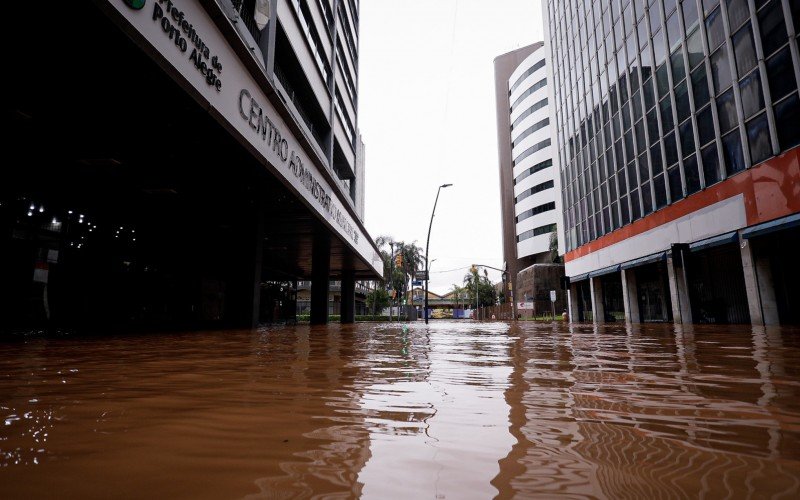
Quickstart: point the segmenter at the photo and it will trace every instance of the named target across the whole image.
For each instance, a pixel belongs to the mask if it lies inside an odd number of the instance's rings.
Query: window
[[[670,168],[667,171],[668,178],[670,187],[670,192],[671,202],[674,203],[680,200],[684,197],[682,185],[681,180],[679,165],[675,165]]]
[[[672,113],[672,108],[670,99],[667,97],[661,101],[660,105],[661,111],[661,115],[662,127],[664,134],[668,133],[674,128],[674,123]]]
[[[713,139],[715,134],[711,107],[709,106],[697,114],[698,133],[700,145],[704,145]]]
[[[710,97],[706,74],[705,66],[702,65],[694,71],[691,76],[692,82],[693,94],[696,108],[702,108],[705,104],[709,102]]]
[[[742,80],[740,84],[740,93],[745,119],[749,118],[764,108],[764,100],[761,87],[760,72],[756,70]]]
[[[780,0],[772,0],[769,4],[760,11],[758,15],[764,53],[765,57],[770,55],[787,42],[787,33],[782,9]],[[795,23],[796,32],[800,27]]]
[[[719,161],[716,144],[713,143],[702,150],[703,169],[705,180],[705,185],[709,186],[720,181],[720,176]]]
[[[738,74],[739,78],[743,76],[756,66],[757,62],[751,27],[748,25],[733,36],[734,51],[735,55]]]
[[[710,52],[714,50],[723,42],[725,37],[721,14],[721,9],[717,9],[709,15],[705,22],[706,26],[709,48]]]
[[[703,50],[700,29],[691,34],[687,39],[686,45],[687,49],[690,67],[694,68],[703,61]]]
[[[690,114],[690,106],[688,94],[687,84],[685,81],[676,86],[675,91],[676,109],[679,122],[687,118]]]
[[[650,152],[650,157],[652,168],[653,174],[654,176],[663,170],[663,162],[662,160],[660,143],[656,142],[654,146],[651,147]]]
[[[526,98],[546,86],[546,78],[537,82],[527,90],[520,95],[512,104],[510,109],[512,113],[516,106]]]
[[[514,166],[526,158],[534,153],[543,149],[551,145],[551,139],[546,139],[530,147],[521,153],[515,158],[513,162]]]
[[[673,82],[677,83],[683,80],[686,77],[685,66],[682,52],[679,47],[676,51],[671,54],[671,62],[673,77]]]
[[[726,49],[724,46],[712,55],[710,60],[711,66],[712,77],[714,85],[715,94],[719,94],[723,90],[730,86],[732,82],[731,72]]]
[[[679,131],[681,144],[682,154],[685,157],[693,153],[694,153],[694,135],[691,120],[687,120],[679,126]]]
[[[692,30],[698,23],[698,14],[695,1],[691,0],[684,0],[681,5],[686,32],[690,34]]]
[[[679,25],[679,17],[676,12],[668,18],[666,23],[669,42],[671,49],[681,42],[681,37]]]
[[[536,111],[545,107],[548,102],[547,98],[544,99],[532,105],[532,106],[518,116],[512,124],[512,130],[523,120],[529,116]]]
[[[790,97],[778,104],[774,107],[776,126],[780,147],[782,152],[800,143],[800,127],[797,126],[797,117],[800,116],[800,103],[797,92]]]
[[[667,166],[674,164],[678,159],[677,145],[674,133],[669,133],[664,138],[664,145],[665,157]]]
[[[740,138],[738,129],[737,129],[722,137],[723,153],[725,160],[727,175],[730,176],[745,169],[744,159],[742,153]]]
[[[512,143],[512,147],[517,146],[523,139],[527,137],[534,132],[539,130],[550,124],[549,123],[549,117],[534,124],[530,127],[521,133]]]
[[[520,193],[515,199],[515,203],[518,203],[523,200],[532,195],[545,190],[550,189],[554,187],[554,180],[550,180],[543,183],[536,185],[531,188]]]
[[[520,222],[529,218],[535,215],[541,214],[541,213],[555,209],[555,202],[550,202],[535,207],[531,209],[525,211],[519,214],[516,218],[516,222]]]
[[[717,107],[720,132],[723,134],[730,130],[738,124],[737,120],[733,89],[730,89],[719,97],[717,100]]]
[[[545,60],[543,59],[535,64],[521,75],[509,89],[509,97],[517,87],[529,76],[541,68],[545,67]]]
[[[666,64],[663,64],[657,68],[656,73],[656,78],[659,98],[662,98],[668,95],[669,86],[669,82],[668,77],[667,68]]]
[[[660,136],[658,126],[657,113],[655,109],[654,109],[647,113],[647,129],[650,139],[651,143],[655,143]]]
[[[769,81],[769,86],[772,100],[777,101],[794,91],[797,87],[795,75],[793,69],[791,54],[788,46],[767,60],[766,64]]]
[[[762,113],[761,115],[747,123],[747,132],[752,164],[758,163],[766,159],[772,155],[772,151],[766,113]]]
[[[749,9],[747,0],[726,0],[730,28],[732,32],[740,26],[749,18]]]
[[[658,175],[654,176],[653,184],[655,193],[655,200],[656,210],[665,207],[667,203],[665,176],[662,172]]]
[[[553,165],[552,159],[548,159],[533,166],[518,175],[514,180],[514,186],[522,180],[535,173],[539,171],[549,167]]]

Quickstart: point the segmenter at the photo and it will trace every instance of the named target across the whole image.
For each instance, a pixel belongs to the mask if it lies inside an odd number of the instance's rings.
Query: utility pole
[[[441,189],[452,186],[452,184],[444,184],[439,186],[432,212],[427,236],[425,254],[425,286],[424,309],[424,313],[425,323],[428,324],[428,298],[429,276],[429,251],[430,235],[436,207]]]

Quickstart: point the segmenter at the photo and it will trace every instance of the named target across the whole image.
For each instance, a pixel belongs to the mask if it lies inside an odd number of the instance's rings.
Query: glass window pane
[[[707,83],[705,66],[701,65],[692,74],[693,95],[696,109],[699,109],[709,102],[710,98],[709,93],[708,83]]]
[[[740,138],[738,128],[722,137],[723,153],[727,175],[730,176],[745,169],[745,165],[741,147]]]
[[[643,204],[644,215],[651,213],[654,209],[652,196],[649,182],[645,182],[642,186],[641,191],[642,200]]]
[[[661,152],[660,143],[655,143],[655,145],[650,148],[650,156],[652,171],[654,176],[663,171],[663,164]]]
[[[740,84],[740,92],[745,119],[749,118],[764,108],[764,101],[760,78],[760,72],[756,70],[742,80]]]
[[[800,114],[800,101],[796,92],[795,94],[778,104],[774,106],[776,126],[781,151],[784,151],[800,143],[800,127],[797,125]]]
[[[790,6],[792,15],[793,23],[796,33],[800,32],[800,0],[790,0]]]
[[[630,195],[632,211],[632,220],[636,220],[642,217],[639,197],[639,192],[637,188],[636,190],[632,191]]]
[[[645,104],[645,108],[649,110],[651,108],[655,105],[655,97],[653,87],[653,79],[649,79],[643,83],[643,92]]]
[[[664,64],[657,68],[656,78],[657,82],[658,92],[659,98],[662,98],[668,94],[669,87],[669,83],[667,70],[667,66]]]
[[[678,161],[678,156],[676,140],[674,133],[670,133],[664,137],[664,145],[666,164],[669,166],[673,164]]]
[[[681,7],[683,15],[685,28],[687,33],[691,33],[692,29],[698,24],[698,14],[696,4],[696,2],[692,0],[682,1]]]
[[[682,154],[685,157],[689,155],[694,153],[694,137],[692,125],[692,120],[687,120],[687,121],[679,125],[679,133],[681,142]]]
[[[717,100],[718,120],[719,120],[720,132],[723,134],[738,125],[734,98],[733,89],[730,89],[719,97]]]
[[[636,139],[637,143],[637,153],[640,154],[645,151],[647,146],[645,136],[644,125],[643,120],[641,120],[635,124],[634,129]]]
[[[731,85],[732,81],[731,73],[726,48],[725,45],[712,55],[710,60],[712,76],[714,86],[715,94],[717,94]]]
[[[667,20],[666,24],[668,37],[670,48],[674,48],[681,40],[681,36],[679,26],[679,19],[677,14],[673,13]]]
[[[676,108],[679,123],[680,122],[687,118],[690,114],[690,106],[688,94],[687,84],[685,81],[676,86],[675,90]]]
[[[664,174],[662,173],[654,177],[653,184],[656,198],[655,201],[656,208],[658,209],[662,208],[667,205],[666,187],[665,183]]]
[[[680,170],[678,165],[674,165],[673,167],[669,168],[667,172],[669,183],[670,191],[670,195],[672,203],[676,202],[683,198],[683,191],[680,174]]]
[[[701,145],[705,145],[714,138],[714,131],[712,111],[710,105],[697,114],[697,119],[699,140]]]
[[[747,123],[747,132],[753,166],[754,165],[768,158],[772,155],[772,151],[766,113],[762,113],[761,115]]]
[[[702,47],[701,34],[699,29],[687,38],[687,42],[686,46],[687,48],[690,67],[693,68],[703,61],[703,51]]]
[[[658,123],[657,116],[655,109],[652,109],[647,115],[647,128],[651,143],[655,143],[659,139],[660,135],[658,127]]]
[[[703,169],[704,173],[706,187],[716,183],[720,181],[719,160],[716,145],[717,144],[713,143],[702,150]]]
[[[660,17],[658,5],[654,4],[648,8],[648,16],[651,29],[651,32],[654,33],[660,29]]]
[[[775,101],[779,100],[793,91],[797,88],[795,75],[793,68],[791,54],[788,46],[767,60],[766,64],[769,81],[769,86],[772,100]]]
[[[671,63],[673,75],[673,82],[677,83],[683,80],[686,75],[685,70],[685,66],[682,52],[679,47],[676,51],[671,54]]]
[[[724,31],[721,13],[721,9],[717,9],[709,15],[705,21],[709,46],[709,50],[712,51],[718,47],[724,40]]]
[[[687,196],[700,190],[701,185],[696,155],[692,155],[684,160],[683,164]]]
[[[729,22],[732,33],[749,18],[749,9],[747,0],[726,0]]]
[[[740,78],[750,71],[757,64],[757,60],[753,40],[751,27],[748,25],[733,36],[733,40],[738,76]]]
[[[662,32],[659,32],[655,34],[654,33],[652,41],[654,51],[655,63],[657,66],[661,64],[665,61],[666,57],[666,50]]]
[[[673,129],[674,123],[672,113],[672,108],[670,99],[668,97],[660,102],[661,114],[662,129],[664,134],[669,133]]]
[[[758,13],[763,48],[765,57],[770,55],[787,42],[787,33],[782,9],[780,0],[773,0],[765,8]],[[799,27],[795,25],[796,31]]]
[[[719,4],[719,0],[702,0],[703,9],[705,14],[707,14]]]

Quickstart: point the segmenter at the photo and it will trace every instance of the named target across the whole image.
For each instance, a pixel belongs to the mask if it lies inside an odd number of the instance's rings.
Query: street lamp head
[[[450,187],[454,184],[447,183],[449,184],[444,184],[439,187],[442,188]]]

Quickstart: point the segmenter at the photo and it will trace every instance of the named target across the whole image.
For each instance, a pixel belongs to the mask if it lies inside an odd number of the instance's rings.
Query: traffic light
[[[403,266],[403,256],[401,252],[400,254],[396,255],[395,259],[396,267],[400,268],[401,267]]]
[[[477,273],[477,269],[475,265],[472,265],[470,269],[470,271],[472,274],[476,274]]]

